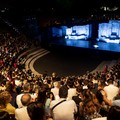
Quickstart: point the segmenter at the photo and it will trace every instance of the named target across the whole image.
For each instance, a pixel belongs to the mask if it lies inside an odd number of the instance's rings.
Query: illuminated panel
[[[67,28],[66,30],[66,34],[65,38],[68,39],[74,39],[75,40],[80,39],[84,39],[85,40],[89,38],[90,37],[89,33],[90,27],[89,26],[91,25],[82,25],[80,26],[74,26],[70,28]]]
[[[73,34],[72,33],[72,28],[67,28],[66,30],[66,34],[69,35]]]
[[[99,24],[98,33],[98,39],[96,40],[105,42],[110,43],[120,43],[120,21],[116,20],[110,20],[109,23],[101,23]]]

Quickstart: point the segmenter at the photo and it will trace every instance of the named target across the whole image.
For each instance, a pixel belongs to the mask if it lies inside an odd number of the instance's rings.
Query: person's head
[[[56,73],[54,71],[52,74],[53,79],[55,76],[56,78]]]
[[[55,100],[55,96],[54,96],[53,92],[47,92],[47,98],[50,98],[51,100]]]
[[[24,105],[22,106],[27,106],[32,100],[31,95],[29,94],[23,94],[21,98],[21,103]]]
[[[67,87],[63,85],[64,86],[60,87],[59,92],[59,97],[62,98],[67,98],[68,92],[68,88]]]
[[[67,84],[68,88],[73,88],[74,86],[74,78],[70,77],[71,78],[68,78]]]
[[[44,105],[41,103],[35,102],[31,102],[27,107],[27,111],[29,116],[31,120],[43,120],[45,116],[45,114]]]
[[[107,116],[107,120],[120,120],[120,107],[118,106],[111,106],[111,108],[110,108]]]
[[[57,81],[56,80],[53,84],[53,86],[59,88],[60,86],[59,82]]]
[[[107,83],[108,81],[108,84],[113,84],[113,80],[112,79],[108,79]]]
[[[6,107],[6,103],[3,96],[2,95],[1,93],[0,95],[0,109],[2,109]]]
[[[6,104],[10,102],[11,102],[12,98],[11,94],[7,91],[4,91],[0,93],[1,96],[3,97]]]
[[[25,92],[29,92],[30,90],[30,83],[25,83],[23,86],[23,91]]]

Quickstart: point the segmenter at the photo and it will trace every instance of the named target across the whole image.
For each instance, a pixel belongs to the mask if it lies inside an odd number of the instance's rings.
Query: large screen
[[[96,40],[108,43],[120,43],[120,20],[111,20],[107,23],[99,23],[98,32],[98,39]]]
[[[75,40],[79,39],[86,40],[91,37],[91,25],[87,24],[88,25],[82,25],[76,26],[78,25],[69,27],[67,26],[53,27],[52,28],[52,36],[55,37],[64,37],[66,39],[70,39]]]

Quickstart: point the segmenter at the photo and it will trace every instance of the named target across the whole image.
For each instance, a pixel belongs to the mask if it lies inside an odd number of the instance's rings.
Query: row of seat
[[[40,49],[35,50],[32,52],[28,54],[26,51],[27,54],[25,64],[25,68],[28,72],[29,68],[32,72],[33,73],[35,74],[33,75],[40,75],[40,73],[39,72],[35,70],[34,65],[35,61],[41,57],[43,57],[43,56],[48,54],[49,53],[51,52],[47,50],[42,48],[38,48]]]
[[[20,54],[19,58],[25,55],[26,56],[25,60],[26,58],[25,63],[25,68],[28,72],[29,68],[34,74],[35,75],[40,75],[40,73],[39,72],[35,70],[34,65],[35,61],[41,57],[43,57],[43,56],[48,54],[49,53],[51,52],[43,48],[33,48],[25,52],[21,55]],[[103,61],[92,71],[90,72],[93,73],[97,71],[99,72],[104,70],[104,68],[107,64],[108,68],[110,68],[114,65],[119,61],[119,59],[117,60],[109,60]]]

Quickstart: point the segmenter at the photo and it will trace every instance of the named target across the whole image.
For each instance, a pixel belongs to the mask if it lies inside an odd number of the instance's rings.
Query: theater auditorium
[[[0,3],[0,120],[120,120],[120,46],[120,2],[117,0],[92,0],[91,2],[87,0],[46,0],[42,1],[36,0],[1,0]]]

